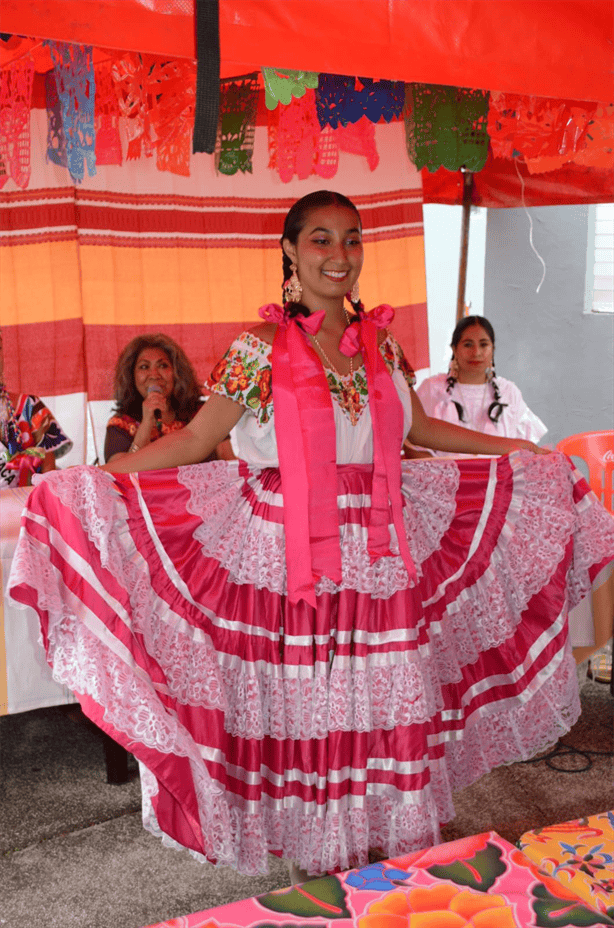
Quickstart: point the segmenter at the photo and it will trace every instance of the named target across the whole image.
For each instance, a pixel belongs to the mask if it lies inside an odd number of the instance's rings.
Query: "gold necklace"
[[[315,334],[312,335],[313,340],[330,369],[331,369],[341,377],[346,376],[341,374],[337,368],[332,362],[324,350]],[[353,358],[349,356],[349,364],[350,368],[348,376],[353,377]],[[347,326],[351,324],[347,309],[343,306],[343,310],[346,318]]]

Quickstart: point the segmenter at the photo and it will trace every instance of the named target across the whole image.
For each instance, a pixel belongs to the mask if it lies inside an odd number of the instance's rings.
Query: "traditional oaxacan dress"
[[[56,678],[74,688],[86,713],[141,761],[145,825],[166,840],[249,874],[266,872],[268,850],[292,859],[313,872],[363,865],[374,848],[387,857],[438,842],[440,822],[454,817],[452,794],[499,764],[528,757],[571,727],[579,712],[576,672],[567,637],[567,609],[604,578],[614,557],[614,523],[565,456],[519,452],[496,459],[400,461],[401,443],[412,418],[407,366],[392,337],[379,346],[372,318],[350,327],[365,364],[351,380],[325,371],[297,323],[269,309],[268,317],[279,323],[273,348],[249,332],[237,339],[212,375],[209,387],[246,407],[236,431],[240,459],[116,477],[87,466],[47,476],[30,497],[10,582],[12,597],[38,610],[45,647]],[[388,320],[381,308],[374,323]]]

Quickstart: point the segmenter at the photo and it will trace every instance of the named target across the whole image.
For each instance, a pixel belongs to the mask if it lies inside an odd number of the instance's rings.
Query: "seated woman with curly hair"
[[[202,405],[201,388],[192,365],[181,347],[171,338],[161,333],[136,336],[125,346],[117,362],[114,379],[115,410],[107,425],[104,452],[106,462],[117,460],[130,452],[135,452],[160,437],[182,428],[193,418]]]

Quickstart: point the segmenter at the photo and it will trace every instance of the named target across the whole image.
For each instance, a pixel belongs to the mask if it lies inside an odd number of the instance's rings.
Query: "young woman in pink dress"
[[[13,598],[38,610],[48,657],[57,677],[77,691],[85,712],[141,761],[144,822],[151,831],[214,862],[248,873],[266,873],[268,852],[286,857],[310,874],[364,865],[372,854],[389,857],[438,842],[440,824],[455,816],[451,795],[498,764],[529,757],[570,728],[579,713],[576,673],[567,633],[567,609],[605,579],[614,557],[614,523],[564,456],[540,454],[532,443],[476,433],[426,416],[412,388],[413,376],[400,348],[385,328],[393,313],[384,305],[366,314],[355,292],[363,260],[361,219],[350,200],[323,190],[298,200],[287,216],[282,238],[285,305],[262,308],[263,322],[237,338],[209,377],[210,399],[186,427],[102,468],[78,468],[46,478],[31,496],[10,583]],[[435,449],[503,455],[492,459],[400,461],[405,436]],[[233,427],[238,460],[201,463]]]

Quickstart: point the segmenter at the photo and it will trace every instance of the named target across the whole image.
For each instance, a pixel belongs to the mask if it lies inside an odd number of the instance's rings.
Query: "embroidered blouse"
[[[255,466],[279,466],[274,425],[274,414],[271,381],[272,374],[271,365],[272,346],[247,330],[236,339],[212,371],[204,386],[212,392],[229,398],[245,407],[245,412],[230,436],[236,456]],[[372,463],[373,457],[372,422],[368,402],[368,390],[364,367],[360,367],[351,375],[341,375],[334,371],[325,369],[332,400],[337,440],[337,463]],[[378,347],[391,375],[404,410],[404,431],[406,435],[411,425],[411,402],[410,389],[416,380],[400,346],[389,333]],[[356,425],[351,424],[350,409],[357,418]]]
[[[36,394],[20,394],[14,408],[15,418],[19,432],[18,439],[22,450],[37,447],[53,452],[56,459],[69,452],[73,445],[72,440],[67,437],[50,411]],[[18,470],[7,468],[6,463],[9,451],[0,441],[0,488],[19,485],[24,483],[28,475],[24,470],[20,475]],[[40,462],[34,470],[40,470]]]

